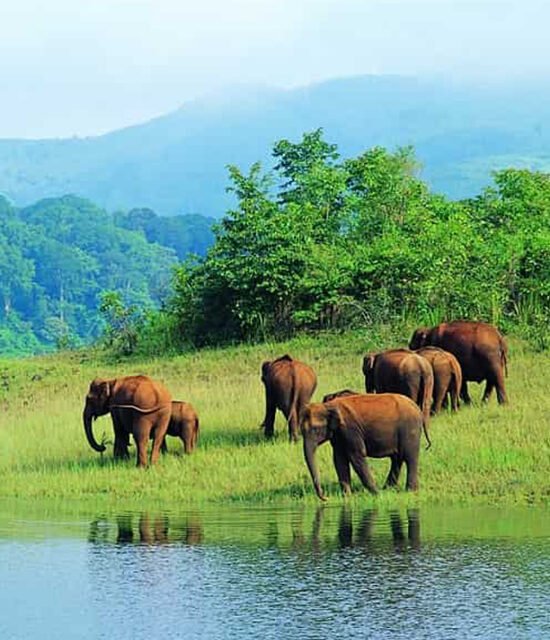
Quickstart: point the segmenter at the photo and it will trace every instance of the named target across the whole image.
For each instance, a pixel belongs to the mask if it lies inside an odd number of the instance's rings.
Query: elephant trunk
[[[304,441],[303,445],[304,455],[313,483],[317,496],[324,501],[327,499],[324,495],[321,487],[319,474],[315,459],[315,452],[318,444],[306,433],[304,436]]]
[[[96,451],[101,453],[105,451],[106,447],[102,444],[98,444],[94,436],[92,428],[92,421],[95,416],[92,409],[86,404],[83,414],[83,422],[85,430],[86,436],[91,447]]]

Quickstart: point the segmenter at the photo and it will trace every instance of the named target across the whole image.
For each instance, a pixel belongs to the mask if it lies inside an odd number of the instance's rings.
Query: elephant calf
[[[166,434],[171,436],[178,437],[182,440],[185,454],[190,454],[195,448],[198,440],[199,432],[199,418],[194,408],[190,403],[179,401],[172,401],[171,417]],[[162,445],[162,454],[167,452],[166,438],[164,439]]]

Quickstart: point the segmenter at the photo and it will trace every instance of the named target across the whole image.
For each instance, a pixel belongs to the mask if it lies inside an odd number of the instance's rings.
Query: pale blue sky
[[[0,0],[0,137],[46,137],[96,134],[149,119],[174,109],[192,98],[236,84],[258,84],[291,87],[343,75],[395,73],[424,76],[441,75],[452,80],[480,82],[523,79],[548,81],[550,53],[550,1],[531,0],[195,0]]]

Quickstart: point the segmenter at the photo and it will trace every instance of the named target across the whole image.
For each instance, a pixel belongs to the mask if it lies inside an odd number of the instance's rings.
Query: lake
[[[186,511],[152,509],[117,511],[67,505],[33,507],[12,502],[0,505],[0,637],[4,640],[38,638],[140,639],[145,638],[431,638],[550,638],[550,510],[542,508],[460,508],[428,507],[394,510],[374,509],[352,501],[348,504],[284,508],[221,507]]]

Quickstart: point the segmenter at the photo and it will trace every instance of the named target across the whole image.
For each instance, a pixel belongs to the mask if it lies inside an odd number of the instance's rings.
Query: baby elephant
[[[179,401],[172,401],[171,419],[166,434],[172,436],[181,438],[184,446],[184,450],[186,454],[190,454],[196,446],[199,434],[199,418],[194,408],[190,403]],[[166,437],[163,441],[161,449],[162,453],[167,453]]]

